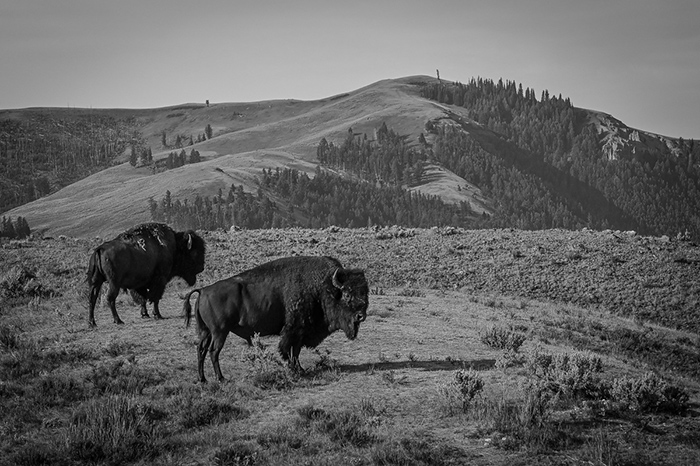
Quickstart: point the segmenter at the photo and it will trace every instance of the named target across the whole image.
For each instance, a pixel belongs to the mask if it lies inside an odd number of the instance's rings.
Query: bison
[[[365,320],[368,306],[368,285],[363,271],[358,269],[345,269],[337,259],[330,257],[308,257],[288,257],[272,261],[202,288],[192,290],[184,296],[183,308],[186,326],[189,326],[192,313],[190,298],[193,293],[199,293],[194,310],[199,335],[198,356],[198,371],[201,382],[207,382],[204,373],[204,359],[209,351],[215,374],[220,381],[224,380],[219,364],[219,355],[229,331],[250,342],[253,334],[281,336],[278,347],[282,357],[293,370],[302,370],[298,358],[302,347],[314,348],[333,332],[342,329],[350,341],[356,338],[360,323]]]
[[[204,240],[193,231],[175,232],[169,226],[159,223],[146,223],[134,227],[122,233],[114,239],[103,243],[94,250],[89,262],[87,280],[90,287],[89,325],[95,327],[94,310],[102,286],[105,281],[109,284],[107,299],[115,324],[123,324],[116,311],[115,301],[121,289],[135,291],[142,299],[135,299],[141,306],[142,317],[148,317],[146,306],[146,299],[153,303],[153,313],[155,318],[162,318],[158,306],[167,283],[174,277],[182,277],[190,287],[195,284],[197,275],[204,270],[205,245]]]

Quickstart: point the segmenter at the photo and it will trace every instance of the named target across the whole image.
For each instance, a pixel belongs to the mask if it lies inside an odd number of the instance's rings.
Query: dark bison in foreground
[[[109,288],[107,298],[115,323],[122,324],[115,307],[115,301],[121,289],[135,291],[140,297],[141,311],[142,317],[147,317],[146,300],[152,301],[154,307],[153,311],[154,317],[161,318],[158,305],[167,284],[174,277],[181,277],[192,287],[196,282],[196,275],[204,270],[205,242],[193,231],[175,232],[168,225],[157,223],[147,223],[135,227],[122,233],[113,240],[103,243],[95,249],[90,259],[87,278],[90,289],[89,326],[95,326],[94,310],[103,282],[108,282]]]
[[[329,335],[339,329],[343,330],[349,339],[355,339],[361,322],[365,320],[368,306],[368,286],[363,270],[343,268],[339,261],[330,257],[289,257],[272,261],[200,289],[191,290],[184,298],[183,310],[188,327],[192,313],[190,298],[193,293],[200,293],[194,306],[200,340],[198,348],[198,368],[200,380],[206,382],[203,365],[208,350],[218,380],[224,380],[219,365],[219,354],[230,331],[250,342],[253,335],[281,335],[279,350],[283,358],[294,369],[301,369],[298,359],[301,347],[314,348]]]

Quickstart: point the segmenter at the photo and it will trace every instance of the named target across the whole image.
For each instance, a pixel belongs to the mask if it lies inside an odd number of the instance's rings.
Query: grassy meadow
[[[276,349],[277,337],[258,338],[251,347],[231,334],[220,356],[225,383],[216,383],[210,361],[205,362],[206,385],[197,382],[196,329],[184,327],[180,295],[188,289],[180,279],[170,282],[161,305],[164,320],[142,319],[129,294],[121,293],[116,306],[125,326],[114,325],[104,301],[96,311],[97,328],[88,328],[85,273],[90,252],[101,241],[66,237],[0,243],[0,464],[325,465],[511,465],[544,464],[593,465],[700,464],[699,371],[700,338],[697,329],[699,254],[696,246],[674,241],[626,236],[620,233],[421,230],[277,230],[203,233],[207,246],[207,265],[198,282],[198,287],[284,255],[334,255],[346,266],[365,268],[371,291],[368,317],[354,342],[337,331],[316,348],[301,350],[302,375],[288,371],[281,363]]]

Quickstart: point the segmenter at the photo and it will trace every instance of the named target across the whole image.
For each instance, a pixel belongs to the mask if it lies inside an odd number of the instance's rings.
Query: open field
[[[302,349],[303,375],[291,373],[277,363],[275,337],[264,338],[252,348],[231,334],[220,357],[226,383],[215,383],[210,362],[204,365],[209,384],[197,383],[195,329],[185,328],[181,313],[184,282],[172,281],[160,305],[165,320],[143,320],[128,294],[121,294],[116,305],[125,325],[115,326],[104,304],[96,311],[97,329],[88,329],[85,275],[89,254],[98,241],[68,238],[1,243],[0,261],[0,464],[214,464],[239,465],[330,464],[429,465],[452,464],[552,464],[589,465],[700,464],[700,249],[694,243],[615,232],[430,229],[332,229],[202,232],[207,244],[207,266],[197,282],[203,286],[260,263],[287,255],[334,255],[346,266],[364,268],[371,288],[369,313],[355,342],[336,332],[314,350]]]

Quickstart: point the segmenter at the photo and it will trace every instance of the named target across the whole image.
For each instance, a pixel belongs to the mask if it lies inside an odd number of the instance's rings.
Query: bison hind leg
[[[89,326],[94,327],[96,326],[96,322],[94,316],[94,312],[100,293],[103,281],[98,279],[90,285],[89,304]]]
[[[206,383],[206,379],[204,375],[204,362],[207,353],[211,344],[212,336],[208,329],[204,328],[199,331],[200,341],[198,347],[198,372],[200,379],[201,383]]]
[[[210,356],[214,371],[219,381],[223,382],[225,379],[222,374],[219,363],[219,356],[227,337],[228,332],[222,333],[213,334],[211,339],[211,343],[209,347]]]
[[[141,318],[150,318],[147,310],[146,303],[147,289],[145,288],[135,290],[128,290],[131,297],[134,302],[140,306]]]
[[[120,325],[124,323],[120,318],[116,310],[116,299],[119,294],[120,289],[111,282],[109,282],[109,288],[107,294],[107,301],[111,311],[113,317],[114,323],[118,324]]]

